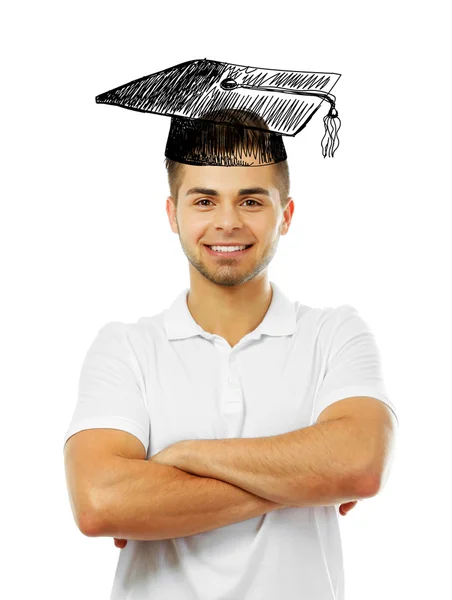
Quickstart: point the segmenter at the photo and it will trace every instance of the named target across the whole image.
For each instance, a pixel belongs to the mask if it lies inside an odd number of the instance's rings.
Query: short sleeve
[[[129,339],[127,324],[119,322],[110,322],[101,328],[88,350],[83,362],[79,379],[78,398],[72,418],[64,439],[64,446],[70,437],[81,430],[96,428],[111,428],[129,432],[141,441],[147,453],[149,446],[149,435],[150,431],[149,414],[147,407],[145,384],[139,362]]]
[[[375,398],[385,403],[393,412],[398,422],[395,406],[389,399],[382,372],[381,358],[375,337],[364,320],[353,306],[343,305],[334,309],[335,313],[332,318],[332,327],[326,327],[321,342],[322,351],[328,355],[326,371],[315,401],[313,419],[314,424],[323,410],[331,404],[342,399],[355,396],[367,396]]]

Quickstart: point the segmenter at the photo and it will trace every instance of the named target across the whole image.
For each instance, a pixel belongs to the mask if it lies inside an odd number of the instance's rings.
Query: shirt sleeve
[[[83,362],[79,379],[78,398],[71,422],[64,438],[64,446],[69,438],[76,433],[85,429],[108,428],[126,431],[138,438],[142,442],[147,454],[149,446],[150,421],[147,406],[145,381],[138,360],[129,339],[127,324],[119,322],[110,322],[101,328],[88,350]]]
[[[333,327],[328,339],[321,340],[322,351],[326,352],[328,357],[325,375],[318,392],[314,406],[313,422],[315,423],[323,410],[331,404],[342,399],[355,396],[367,396],[375,398],[385,403],[392,411],[398,420],[394,404],[389,400],[387,390],[383,379],[381,359],[375,337],[364,320],[353,306],[343,305],[335,309],[336,314],[333,318]]]

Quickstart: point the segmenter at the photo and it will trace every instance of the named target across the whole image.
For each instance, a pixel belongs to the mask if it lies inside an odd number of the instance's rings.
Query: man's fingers
[[[340,505],[339,510],[340,514],[344,516],[357,504],[357,501],[354,501],[346,503]]]

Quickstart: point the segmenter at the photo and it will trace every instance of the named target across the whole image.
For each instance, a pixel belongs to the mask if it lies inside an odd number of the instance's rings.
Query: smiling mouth
[[[232,258],[239,257],[245,254],[254,244],[253,244],[246,246],[243,250],[231,251],[215,251],[208,245],[204,245],[209,253],[210,254],[214,256],[221,257],[228,257],[228,256]]]

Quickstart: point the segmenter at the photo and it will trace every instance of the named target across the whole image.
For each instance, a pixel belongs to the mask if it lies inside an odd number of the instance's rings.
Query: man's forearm
[[[373,496],[375,483],[372,474],[367,472],[358,450],[367,442],[359,439],[360,435],[355,424],[347,419],[324,422],[281,435],[256,438],[239,438],[215,440],[189,440],[176,443],[174,450],[180,445],[174,464],[188,473],[218,479],[232,484],[257,495],[279,503],[302,507],[307,506],[334,505]]]
[[[234,523],[247,520],[286,506],[264,499],[231,484],[213,479],[188,474],[174,467],[151,461],[125,459],[118,456],[119,461],[115,470],[115,484],[110,486],[104,495],[97,518],[93,518],[91,530],[85,529],[86,535],[114,537],[131,540],[160,540],[187,536],[212,530]]]

